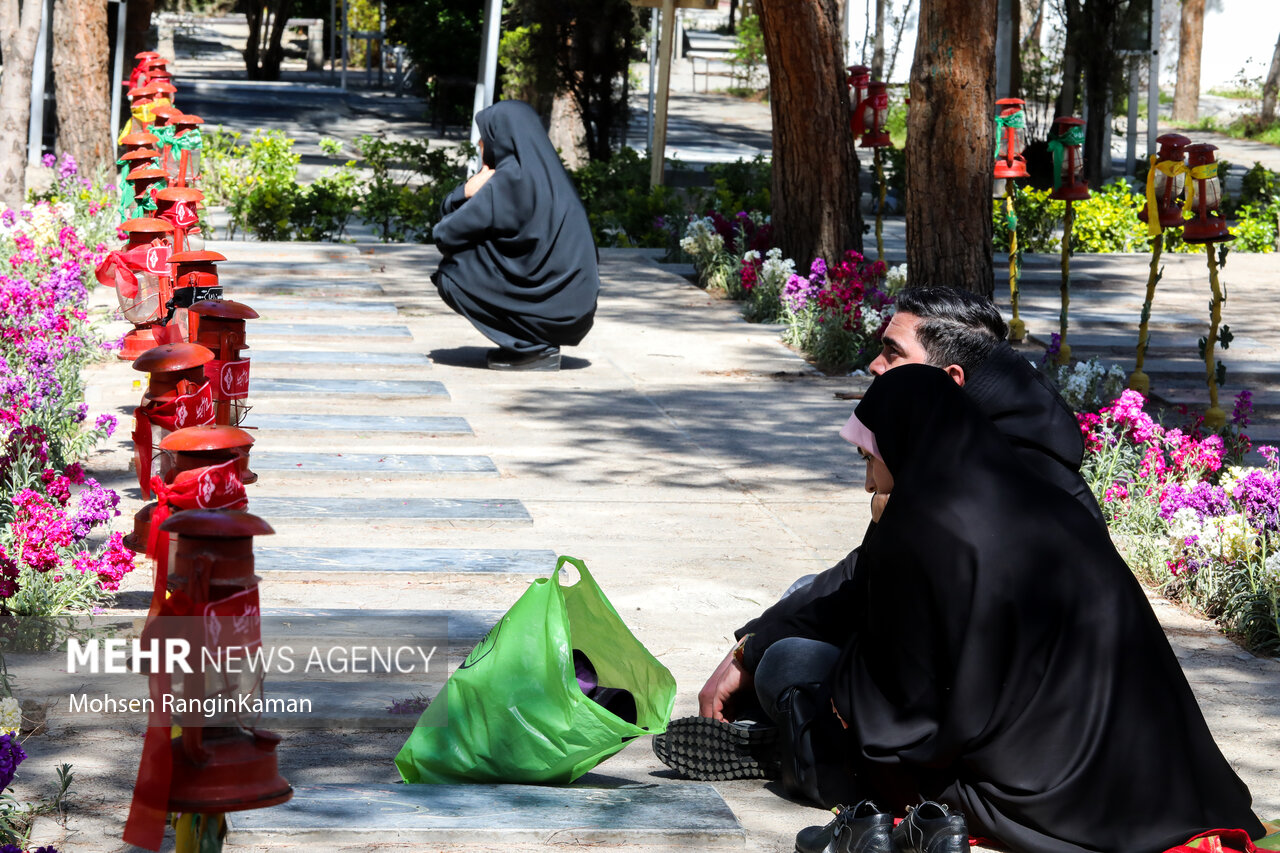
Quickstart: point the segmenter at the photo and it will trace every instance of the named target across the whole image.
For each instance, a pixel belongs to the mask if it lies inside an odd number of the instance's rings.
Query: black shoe
[[[560,369],[561,356],[559,348],[553,347],[546,350],[530,354],[523,354],[501,348],[488,351],[486,357],[486,364],[489,369],[505,371],[556,371]]]
[[[893,831],[893,841],[898,853],[963,853],[970,849],[968,828],[964,814],[951,812],[946,805],[927,801],[917,806],[909,808],[907,815]]]
[[[895,853],[892,838],[894,824],[892,814],[883,811],[869,800],[864,800],[854,807],[836,806],[835,818],[825,826],[813,826],[801,830],[796,839],[796,853]]]
[[[723,781],[739,779],[771,779],[777,776],[776,728],[770,725],[754,723],[730,723],[699,716],[671,720],[665,733],[654,736],[653,751],[660,761],[686,778],[703,781]]]

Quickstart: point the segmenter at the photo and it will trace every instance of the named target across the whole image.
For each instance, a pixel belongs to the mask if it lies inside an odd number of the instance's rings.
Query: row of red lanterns
[[[128,545],[155,560],[154,592],[142,635],[143,642],[181,638],[189,642],[193,660],[223,659],[222,650],[234,648],[249,656],[261,643],[261,621],[252,545],[254,536],[274,533],[265,521],[247,512],[246,486],[258,479],[248,466],[253,437],[239,426],[248,410],[249,364],[245,322],[258,316],[250,306],[224,299],[216,266],[225,256],[205,249],[197,212],[204,199],[198,188],[201,119],[173,107],[176,91],[164,57],[144,51],[127,82],[132,117],[120,139],[124,176],[121,214],[125,245],[108,255],[96,271],[99,281],[116,288],[121,312],[135,327],[126,335],[120,355],[148,378],[136,415],[133,436],[138,483],[144,499],[155,498],[136,514]],[[201,711],[171,716],[162,711],[164,693],[231,708],[240,694],[262,695],[262,673],[205,672],[196,665],[191,673],[151,672],[149,689],[157,707],[150,718],[124,839],[142,848],[159,849],[168,813],[211,815],[278,804],[293,796],[289,783],[279,774],[275,750],[280,738],[229,711],[209,720]],[[212,625],[237,627],[234,631],[210,629]]]
[[[1157,208],[1160,228],[1153,231],[1153,235],[1165,228],[1184,227],[1184,240],[1190,243],[1213,243],[1232,239],[1220,210],[1222,194],[1214,152],[1218,148],[1210,143],[1195,143],[1181,134],[1171,133],[1158,137],[1159,151],[1147,179],[1147,203],[1138,217],[1147,223],[1152,203]],[[1049,137],[1050,150],[1055,152],[1054,188],[1049,195],[1052,199],[1076,201],[1089,198],[1088,183],[1084,180],[1082,151],[1084,120],[1074,117],[1059,117],[1054,120]],[[1029,177],[1022,151],[1025,147],[1024,100],[1007,97],[996,102],[999,108],[997,149],[993,176],[998,179],[1013,180]]]

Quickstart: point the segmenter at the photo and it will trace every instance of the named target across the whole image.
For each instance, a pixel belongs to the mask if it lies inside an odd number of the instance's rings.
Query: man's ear
[[[944,368],[948,376],[960,387],[964,386],[966,379],[964,370],[959,364],[951,364]]]

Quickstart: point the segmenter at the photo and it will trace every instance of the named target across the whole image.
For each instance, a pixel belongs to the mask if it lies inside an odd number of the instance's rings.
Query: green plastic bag
[[[403,779],[410,783],[494,782],[499,783],[569,783],[623,748],[631,737],[664,732],[674,704],[676,685],[673,676],[630,632],[580,560],[561,556],[551,577],[537,579],[469,655],[426,710],[394,761]],[[586,654],[595,667],[600,685],[630,690],[637,704],[637,725],[622,720],[586,696],[577,683],[572,655],[574,648]],[[576,567],[581,578],[572,586],[561,586],[561,568],[566,562]]]

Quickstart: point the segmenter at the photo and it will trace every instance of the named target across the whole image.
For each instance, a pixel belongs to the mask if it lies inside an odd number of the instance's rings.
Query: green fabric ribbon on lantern
[[[192,129],[181,135],[176,135],[176,127],[174,137],[168,142],[172,149],[180,151],[193,151],[202,149],[203,141],[201,130],[197,128]]]
[[[148,192],[139,200],[135,194],[133,185],[126,180],[125,188],[121,190],[120,201],[118,205],[119,215],[122,222],[129,218],[129,210],[136,205],[138,211],[136,215],[143,215],[154,212],[157,208],[153,192]],[[155,191],[167,189],[167,182],[159,181],[151,189]]]
[[[993,159],[997,160],[1001,159],[1000,148],[1003,134],[1000,132],[1007,129],[1013,129],[1018,130],[1025,129],[1025,112],[1020,109],[1009,115],[996,116],[994,119],[997,129],[997,137],[996,146]]]
[[[1053,187],[1055,191],[1061,187],[1062,177],[1062,164],[1067,147],[1078,147],[1083,145],[1085,140],[1084,128],[1078,125],[1072,125],[1062,134],[1050,134],[1047,145],[1053,159]]]

